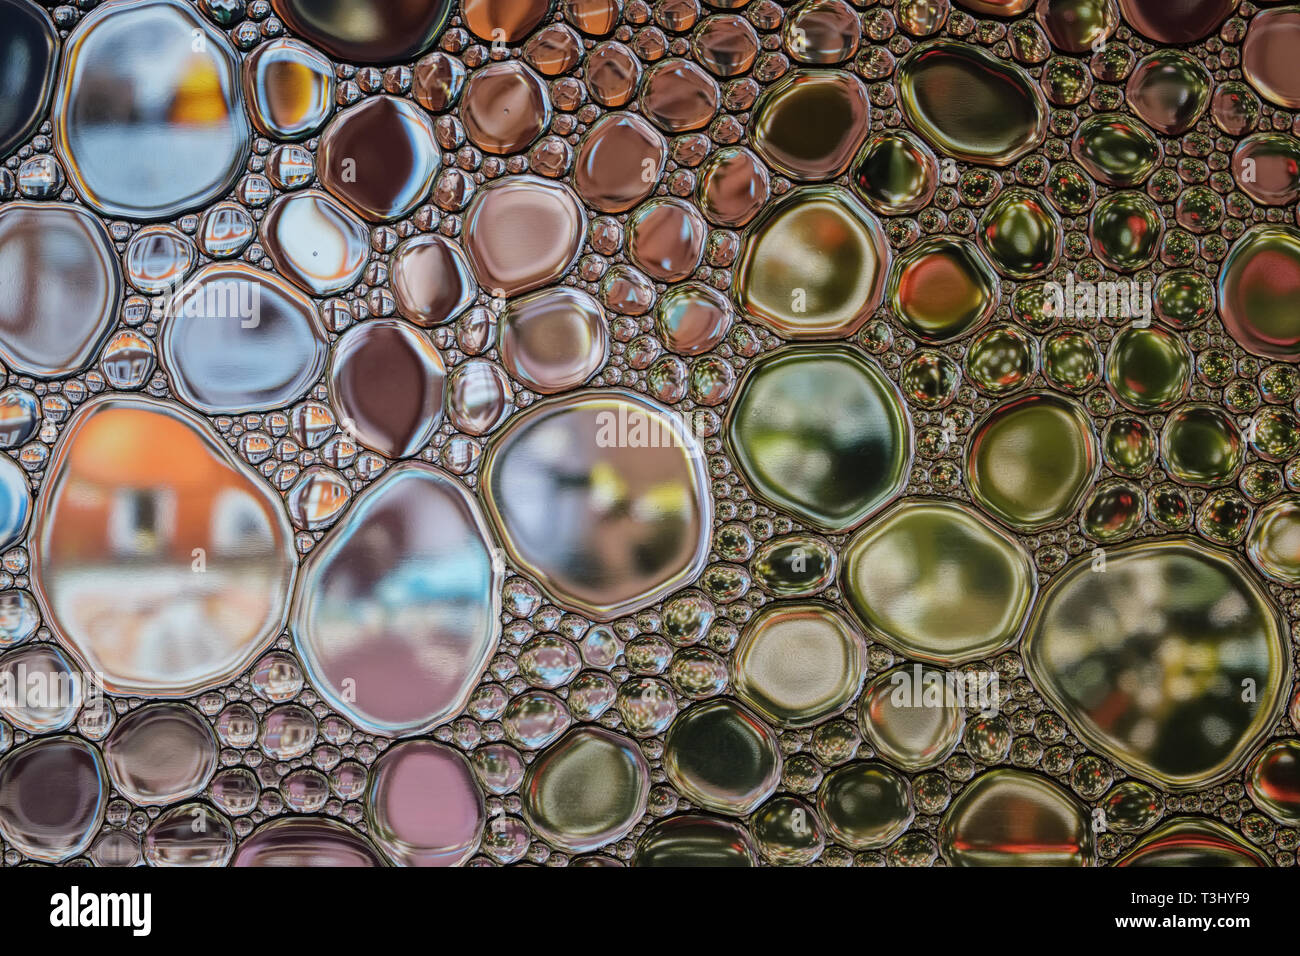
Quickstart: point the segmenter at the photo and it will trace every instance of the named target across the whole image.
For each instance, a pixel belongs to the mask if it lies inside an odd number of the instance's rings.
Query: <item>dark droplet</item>
[[[44,112],[53,86],[55,59],[58,40],[53,24],[46,13],[29,0],[0,0],[0,62],[13,67],[0,71],[0,157],[6,155],[30,134]]]

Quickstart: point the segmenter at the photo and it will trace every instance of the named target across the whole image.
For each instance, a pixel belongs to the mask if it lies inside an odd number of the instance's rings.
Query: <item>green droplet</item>
[[[783,200],[767,209],[747,228],[733,278],[732,291],[737,303],[757,322],[785,338],[845,338],[855,333],[880,304],[891,255],[880,221],[853,194],[839,187],[806,187],[792,191]]]
[[[638,842],[632,861],[633,867],[749,867],[757,865],[757,853],[748,832],[738,823],[702,814],[684,814],[660,821],[649,828]]]
[[[821,824],[812,808],[801,799],[783,794],[768,802],[753,817],[751,828],[763,859],[776,865],[805,865],[817,859],[824,849],[825,837]]]
[[[1076,105],[1086,98],[1092,87],[1092,77],[1086,64],[1076,59],[1062,56],[1054,56],[1044,66],[1041,77],[1041,84],[1048,99],[1052,104],[1060,106],[1071,106]]]
[[[776,736],[761,720],[740,705],[728,700],[714,700],[695,705],[676,716],[664,739],[663,768],[673,786],[696,805],[710,811],[739,815],[750,813],[774,791],[780,778],[781,760]]]
[[[1132,416],[1117,416],[1109,421],[1102,438],[1103,460],[1108,468],[1120,475],[1131,478],[1139,478],[1146,474],[1155,462],[1157,447],[1156,438],[1150,427],[1143,419]]]
[[[1222,410],[1207,404],[1191,404],[1180,408],[1170,415],[1161,433],[1161,454],[1172,477],[1184,484],[1205,487],[1226,483],[1234,478],[1242,463],[1244,451],[1241,435],[1231,419]]]
[[[954,664],[995,654],[1016,642],[1036,589],[1036,576],[1029,557],[1015,539],[996,528],[967,506],[937,499],[908,499],[900,502],[853,537],[845,548],[841,585],[850,607],[864,624],[869,634],[908,657],[941,664]]]
[[[1099,350],[1091,335],[1084,331],[1068,330],[1052,334],[1045,339],[1043,345],[1043,368],[1046,379],[1056,388],[1075,394],[1081,394],[1097,383],[1101,373],[1101,358]]]
[[[1215,303],[1214,284],[1210,279],[1199,273],[1189,269],[1178,269],[1165,272],[1157,279],[1153,297],[1154,313],[1157,318],[1176,329],[1192,329],[1202,324],[1214,313]]]
[[[1113,193],[1101,199],[1093,209],[1089,224],[1089,234],[1097,258],[1106,265],[1121,272],[1132,272],[1152,262],[1158,247],[1163,224],[1159,211],[1154,202],[1143,193],[1129,191]]]
[[[1012,313],[1014,318],[1035,333],[1041,334],[1052,328],[1060,317],[1056,302],[1044,283],[1026,283],[1018,286],[1012,298]]]
[[[1189,527],[1191,519],[1190,505],[1186,493],[1176,485],[1164,484],[1152,490],[1148,497],[1151,516],[1159,525],[1167,530],[1176,531],[1184,530]]]
[[[1059,212],[1068,216],[1077,216],[1088,210],[1095,197],[1095,188],[1092,181],[1079,166],[1068,162],[1053,164],[1044,188],[1046,196]]]
[[[799,534],[776,539],[765,543],[758,548],[751,563],[751,571],[757,584],[777,597],[807,597],[825,589],[833,581],[838,568],[837,553],[825,540],[811,535]]]
[[[1005,324],[991,327],[977,335],[970,345],[966,357],[967,376],[979,389],[993,396],[1006,395],[1026,385],[1035,370],[1037,362],[1037,342],[1017,326]]]
[[[1098,467],[1098,444],[1085,411],[1075,403],[1048,393],[1032,393],[997,406],[974,430],[967,449],[966,470],[972,496],[983,509],[1016,530],[1031,533],[1059,523],[1075,513]]]
[[[1019,187],[1005,190],[991,203],[980,220],[978,238],[980,246],[1001,274],[1020,279],[1042,275],[1053,267],[1061,254],[1061,221],[1037,192]]]
[[[1048,112],[1043,94],[1024,70],[974,45],[939,39],[918,45],[900,62],[897,72],[899,104],[909,125],[939,151],[967,161],[1005,167],[1038,146],[1046,135]]]
[[[778,602],[763,609],[749,624],[731,656],[732,684],[736,696],[766,719],[782,727],[800,727],[812,725],[842,710],[859,692],[865,672],[865,644],[854,626],[833,606],[819,602]]]
[[[904,130],[890,130],[872,136],[865,144],[854,161],[851,174],[851,185],[874,211],[886,215],[900,215],[914,212],[925,206],[933,195],[938,182],[938,163],[933,153],[913,134]]]
[[[737,466],[757,495],[823,531],[840,531],[856,526],[902,491],[912,454],[911,430],[898,391],[873,362],[858,349],[842,346],[784,348],[751,363],[740,383],[725,422],[727,440]]]
[[[521,788],[524,815],[535,830],[552,844],[572,852],[585,852],[625,836],[644,813],[650,784],[649,769],[637,746],[629,739],[601,728],[584,727],[573,730],[538,756],[528,769]],[[590,780],[601,780],[600,787],[588,786]]]
[[[1090,493],[1084,504],[1081,521],[1082,529],[1087,536],[1101,543],[1111,543],[1123,540],[1135,533],[1143,518],[1143,497],[1140,487],[1129,481],[1117,479],[1102,484]]]
[[[996,275],[978,248],[968,240],[951,237],[935,237],[918,243],[910,248],[893,264],[888,285],[888,300],[900,323],[920,339],[933,343],[947,342],[973,331],[985,322],[996,308],[999,300],[999,287]]]
[[[1249,532],[1246,553],[1256,568],[1273,580],[1292,586],[1300,585],[1300,496],[1288,495],[1261,508]]]
[[[946,672],[913,665],[895,668],[874,679],[863,692],[858,705],[858,721],[863,734],[883,759],[903,770],[911,773],[938,765],[954,751],[960,741],[965,713],[961,701],[950,691]]]
[[[877,763],[854,763],[836,770],[826,776],[817,794],[818,812],[836,841],[854,850],[872,849],[889,845],[908,827],[914,816],[911,789],[907,779],[887,766]]]
[[[1129,327],[1118,333],[1112,341],[1106,358],[1106,379],[1111,392],[1123,404],[1132,410],[1146,412],[1169,408],[1183,398],[1189,386],[1192,356],[1180,337],[1156,328]]]
[[[1116,862],[1119,867],[1195,867],[1267,867],[1272,863],[1235,832],[1217,821],[1201,817],[1184,817],[1170,821],[1148,835]]]
[[[810,69],[792,71],[766,89],[754,106],[750,131],[750,140],[756,152],[773,168],[792,179],[805,182],[831,179],[845,172],[870,128],[870,107],[866,87],[849,71]]]
[[[1160,821],[1164,811],[1164,800],[1157,790],[1139,781],[1127,780],[1113,787],[1107,794],[1101,804],[1107,828],[1120,833],[1143,833]]]
[[[941,408],[951,403],[954,398],[961,379],[960,368],[954,360],[944,353],[933,349],[922,349],[910,356],[900,370],[899,383],[905,397],[912,403],[922,408],[931,409]]]
[[[1259,412],[1254,418],[1250,434],[1250,444],[1253,451],[1262,458],[1268,461],[1279,462],[1290,458],[1300,450],[1300,421],[1289,411],[1283,408],[1272,406]]]
[[[1281,715],[1290,681],[1290,652],[1280,617],[1267,596],[1237,557],[1188,537],[1163,537],[1107,549],[1103,565],[1087,553],[1055,576],[1045,588],[1021,647],[1029,678],[1085,745],[1139,778],[1179,790],[1208,786],[1235,773]]]
[[[1129,116],[1115,113],[1105,113],[1089,117],[1077,129],[1072,144],[1072,151],[1075,158],[1095,179],[1109,186],[1123,188],[1134,186],[1146,180],[1155,169],[1161,157],[1161,149],[1155,136],[1141,123]]]
[[[958,867],[991,866],[1091,866],[1094,850],[1091,824],[1077,800],[1050,780],[1024,771],[1003,768],[986,772],[967,785],[947,809],[939,829],[940,850],[949,865]]]
[[[1202,536],[1215,543],[1226,546],[1237,545],[1245,535],[1253,510],[1240,494],[1230,489],[1215,489],[1208,493],[1197,512],[1196,529]]]

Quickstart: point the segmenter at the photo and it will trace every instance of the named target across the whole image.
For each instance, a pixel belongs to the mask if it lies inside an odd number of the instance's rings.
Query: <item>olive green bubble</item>
[[[845,545],[841,586],[851,609],[865,625],[869,634],[908,657],[941,664],[953,664],[993,655],[1016,642],[1036,591],[1037,579],[1031,560],[1019,543],[968,507],[956,502],[933,499],[904,499],[859,532]]]
[[[973,499],[987,512],[1014,529],[1029,533],[1060,523],[1076,511],[1095,474],[1100,452],[1087,415],[1077,403],[1048,393],[1032,393],[1008,401],[993,409],[973,430],[966,457],[966,472]]]
[[[1031,682],[1086,745],[1136,777],[1172,790],[1186,790],[1211,785],[1234,774],[1282,714],[1290,684],[1291,660],[1285,629],[1271,600],[1237,556],[1191,537],[1173,536],[1106,547],[1101,555],[1085,554],[1054,577],[1044,589],[1022,644],[1022,655]]]
[[[842,346],[780,348],[748,366],[724,422],[727,440],[737,466],[758,496],[823,531],[840,531],[856,526],[902,491],[912,456],[911,426],[896,388],[873,361],[858,349]]]

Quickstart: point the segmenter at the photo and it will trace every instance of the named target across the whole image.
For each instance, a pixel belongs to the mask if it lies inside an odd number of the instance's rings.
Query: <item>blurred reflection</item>
[[[232,679],[282,628],[295,567],[290,528],[279,502],[244,465],[238,462],[199,419],[174,406],[145,398],[109,396],[88,403],[69,424],[50,466],[48,484],[37,511],[30,545],[34,583],[48,623],[87,670],[100,672],[110,693],[181,697]]]
[[[208,26],[190,5],[179,0],[109,0],[85,17],[68,38],[53,119],[56,146],[78,194],[105,215],[147,219],[167,218],[210,202],[230,187],[239,172],[249,145],[250,132],[236,75],[236,54],[225,36]]]
[[[1290,686],[1291,664],[1275,608],[1234,557],[1184,537],[1137,543],[1107,552],[1103,564],[1087,556],[1056,577],[1046,589],[1022,648],[1030,679],[1086,743],[1137,776],[1177,789],[1205,786],[1234,771],[1282,713],[1284,689]]]
[[[695,438],[667,410],[629,391],[583,392],[533,405],[497,434],[481,465],[481,485],[488,511],[506,549],[516,563],[545,586],[560,604],[604,622],[644,607],[690,581],[703,569],[713,512],[701,450]]]

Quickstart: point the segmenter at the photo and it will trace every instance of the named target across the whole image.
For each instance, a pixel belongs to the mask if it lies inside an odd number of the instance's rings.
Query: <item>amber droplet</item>
[[[464,0],[461,13],[466,27],[481,40],[502,43],[514,43],[527,37],[542,21],[550,11],[552,0]]]

